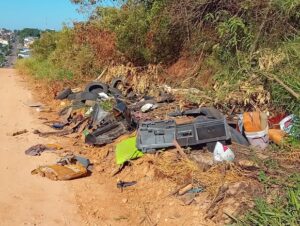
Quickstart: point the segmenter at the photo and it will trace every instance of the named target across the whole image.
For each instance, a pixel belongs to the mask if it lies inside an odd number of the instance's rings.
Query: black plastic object
[[[177,125],[176,130],[176,140],[180,146],[192,146],[210,143],[220,141],[227,141],[231,139],[231,135],[225,118],[221,119],[210,119],[204,116],[200,116],[192,123]]]
[[[117,188],[122,189],[126,187],[132,186],[138,183],[136,181],[128,182],[123,181],[119,181],[117,184]]]
[[[64,128],[66,125],[66,123],[65,123],[55,122],[57,123],[53,123],[52,128],[60,130]]]
[[[144,122],[140,123],[137,135],[137,148],[142,151],[145,152],[150,152],[156,149],[166,148],[174,146],[175,135],[176,131],[176,124],[174,120],[166,120],[162,121],[158,121]]]
[[[114,108],[114,110],[115,110],[120,113],[123,119],[125,119],[129,127],[129,129],[135,129],[136,127],[136,125],[132,118],[131,112],[128,108],[126,104],[121,100],[116,98],[116,102],[117,102]]]
[[[54,98],[57,99],[62,100],[67,98],[71,93],[72,95],[72,91],[71,88],[67,88],[58,93],[56,97]]]
[[[216,109],[212,107],[203,107],[199,108],[186,110],[181,112],[182,111],[177,110],[168,114],[169,116],[174,117],[186,115],[184,116],[190,116],[197,117],[203,115],[201,116],[206,116],[210,118],[219,119],[223,119],[224,117],[222,113]]]
[[[78,93],[74,93],[69,95],[68,98],[68,99],[73,100],[81,101],[90,100],[96,100],[98,99],[98,95],[94,93],[88,92],[80,92]]]
[[[117,122],[115,123],[109,124],[100,128],[92,133],[93,134],[88,134],[85,139],[85,143],[92,145],[102,145],[110,143],[114,142],[112,141],[127,132],[126,128],[123,123],[119,122]]]
[[[234,142],[235,142],[242,145],[248,146],[250,145],[247,139],[239,132],[235,129],[231,127],[229,127],[231,134],[231,141]]]
[[[106,84],[98,82],[93,82],[91,83],[90,83],[86,86],[85,91],[88,92],[96,93],[97,94],[101,92],[107,93],[108,91],[108,86]]]

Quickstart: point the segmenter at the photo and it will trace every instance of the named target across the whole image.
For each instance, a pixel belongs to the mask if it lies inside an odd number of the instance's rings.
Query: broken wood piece
[[[37,103],[25,103],[26,106],[34,108],[41,107],[43,106],[43,104],[39,102],[35,102]]]
[[[184,158],[188,158],[187,154],[186,154],[178,143],[177,140],[174,140],[173,143],[175,146],[180,155]]]
[[[95,81],[99,81],[106,72],[108,70],[107,66],[102,72],[95,80]]]
[[[52,135],[59,136],[64,136],[72,133],[75,131],[72,129],[68,129],[70,130],[66,130],[51,132],[42,132],[38,130],[36,130],[32,133],[37,134],[41,137],[47,137]]]
[[[16,136],[29,132],[25,129],[23,130],[12,133],[12,136]]]
[[[284,88],[287,90],[285,91],[287,91],[298,100],[300,100],[300,94],[295,92],[295,91],[288,86],[275,75],[270,73],[262,73],[264,76],[271,80],[274,80]]]
[[[193,186],[192,184],[189,184],[183,188],[179,190],[178,194],[181,195],[183,195],[194,187]]]

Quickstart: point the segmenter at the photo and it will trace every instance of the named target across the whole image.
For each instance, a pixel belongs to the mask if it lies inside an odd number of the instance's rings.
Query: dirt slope
[[[68,182],[56,182],[37,176],[31,175],[30,172],[36,167],[45,163],[51,163],[58,157],[53,154],[46,153],[39,157],[32,157],[24,155],[24,150],[33,145],[40,143],[51,143],[51,140],[40,138],[32,133],[33,129],[42,128],[36,112],[24,104],[33,101],[30,93],[24,86],[20,78],[16,76],[16,71],[12,69],[0,69],[0,132],[0,179],[1,183],[0,190],[0,213],[1,225],[9,226],[28,225],[45,225],[49,226],[54,225],[82,225],[81,220],[78,216],[75,196],[69,186]],[[14,137],[8,134],[24,129],[28,129],[28,133]]]

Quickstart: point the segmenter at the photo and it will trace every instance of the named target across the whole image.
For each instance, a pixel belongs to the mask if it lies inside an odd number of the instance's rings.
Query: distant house
[[[25,37],[24,40],[24,47],[26,48],[30,48],[30,47],[34,42],[34,41],[38,39],[35,37]]]
[[[21,49],[20,48],[19,53],[24,54],[29,54],[31,52],[30,49],[26,48],[22,48],[24,49]]]
[[[30,53],[19,53],[18,56],[18,58],[29,58],[30,57]]]
[[[0,44],[4,45],[8,45],[9,43],[9,41],[4,39],[0,38]]]

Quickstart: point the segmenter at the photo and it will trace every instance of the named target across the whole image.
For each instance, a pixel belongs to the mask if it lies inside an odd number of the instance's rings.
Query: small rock
[[[124,204],[128,202],[128,199],[127,198],[123,198],[122,201]]]

